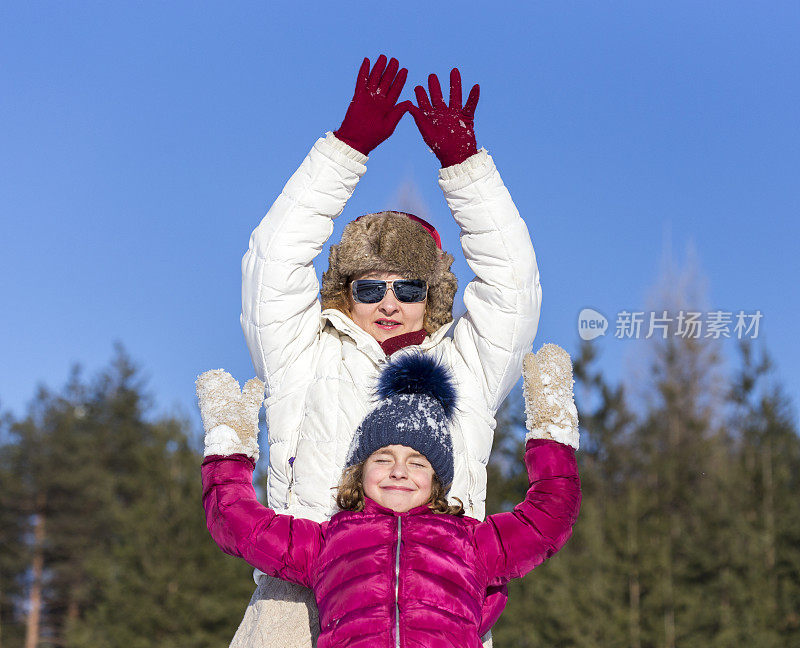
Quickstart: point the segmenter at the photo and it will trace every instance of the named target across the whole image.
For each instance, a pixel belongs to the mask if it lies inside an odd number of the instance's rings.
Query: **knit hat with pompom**
[[[376,406],[364,419],[357,430],[352,443],[346,467],[357,464],[367,459],[376,450],[389,445],[405,445],[424,455],[431,464],[438,478],[446,488],[452,483],[454,474],[453,446],[449,428],[455,412],[456,396],[451,373],[441,362],[431,356],[418,353],[404,354],[386,366],[379,377],[377,396],[381,399]]]

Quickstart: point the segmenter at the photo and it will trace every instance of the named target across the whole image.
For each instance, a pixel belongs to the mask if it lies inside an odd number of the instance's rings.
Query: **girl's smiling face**
[[[380,505],[398,512],[405,512],[427,503],[431,496],[434,471],[429,461],[421,454],[412,448],[401,445],[388,445],[372,453],[365,462],[363,470],[363,487],[365,495]]]
[[[409,303],[399,302],[391,289],[387,290],[382,300],[377,303],[358,303],[354,301],[349,288],[347,294],[350,310],[350,317],[359,327],[374,337],[379,343],[398,335],[418,331],[423,328],[424,319],[427,300],[421,302]],[[352,278],[354,279],[370,279],[391,280],[408,278],[395,273],[369,272]]]

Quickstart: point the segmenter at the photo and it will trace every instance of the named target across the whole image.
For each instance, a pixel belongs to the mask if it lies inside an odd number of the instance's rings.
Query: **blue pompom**
[[[389,363],[380,375],[377,390],[377,394],[382,400],[397,394],[426,394],[439,401],[447,418],[451,418],[455,410],[456,402],[456,393],[451,373],[443,364],[431,356],[420,353],[403,354],[398,360]]]

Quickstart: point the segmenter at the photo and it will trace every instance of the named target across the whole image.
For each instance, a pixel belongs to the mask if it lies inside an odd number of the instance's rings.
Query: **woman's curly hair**
[[[363,470],[366,460],[345,469],[337,489],[336,503],[341,510],[358,512],[364,510],[365,498],[363,486]],[[463,503],[457,497],[458,504],[449,504],[446,494],[448,489],[443,485],[435,473],[432,480],[431,496],[426,503],[433,513],[456,515],[464,515]]]

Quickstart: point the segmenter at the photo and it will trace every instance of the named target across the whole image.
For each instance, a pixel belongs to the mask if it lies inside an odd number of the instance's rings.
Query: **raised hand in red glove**
[[[358,73],[354,95],[350,103],[341,126],[333,135],[366,156],[393,133],[400,119],[413,103],[409,101],[396,104],[404,86],[408,71],[404,68],[398,71],[399,63],[395,58],[390,59],[387,66],[386,56],[380,55],[371,71],[369,58],[365,58]]]
[[[478,151],[474,131],[474,114],[479,98],[479,85],[474,85],[469,94],[466,104],[462,107],[461,77],[458,69],[454,68],[450,74],[450,105],[445,104],[438,78],[435,74],[429,75],[428,82],[430,94],[430,102],[423,86],[416,86],[415,91],[418,106],[412,104],[409,109],[425,142],[437,156],[443,168],[460,163]]]

